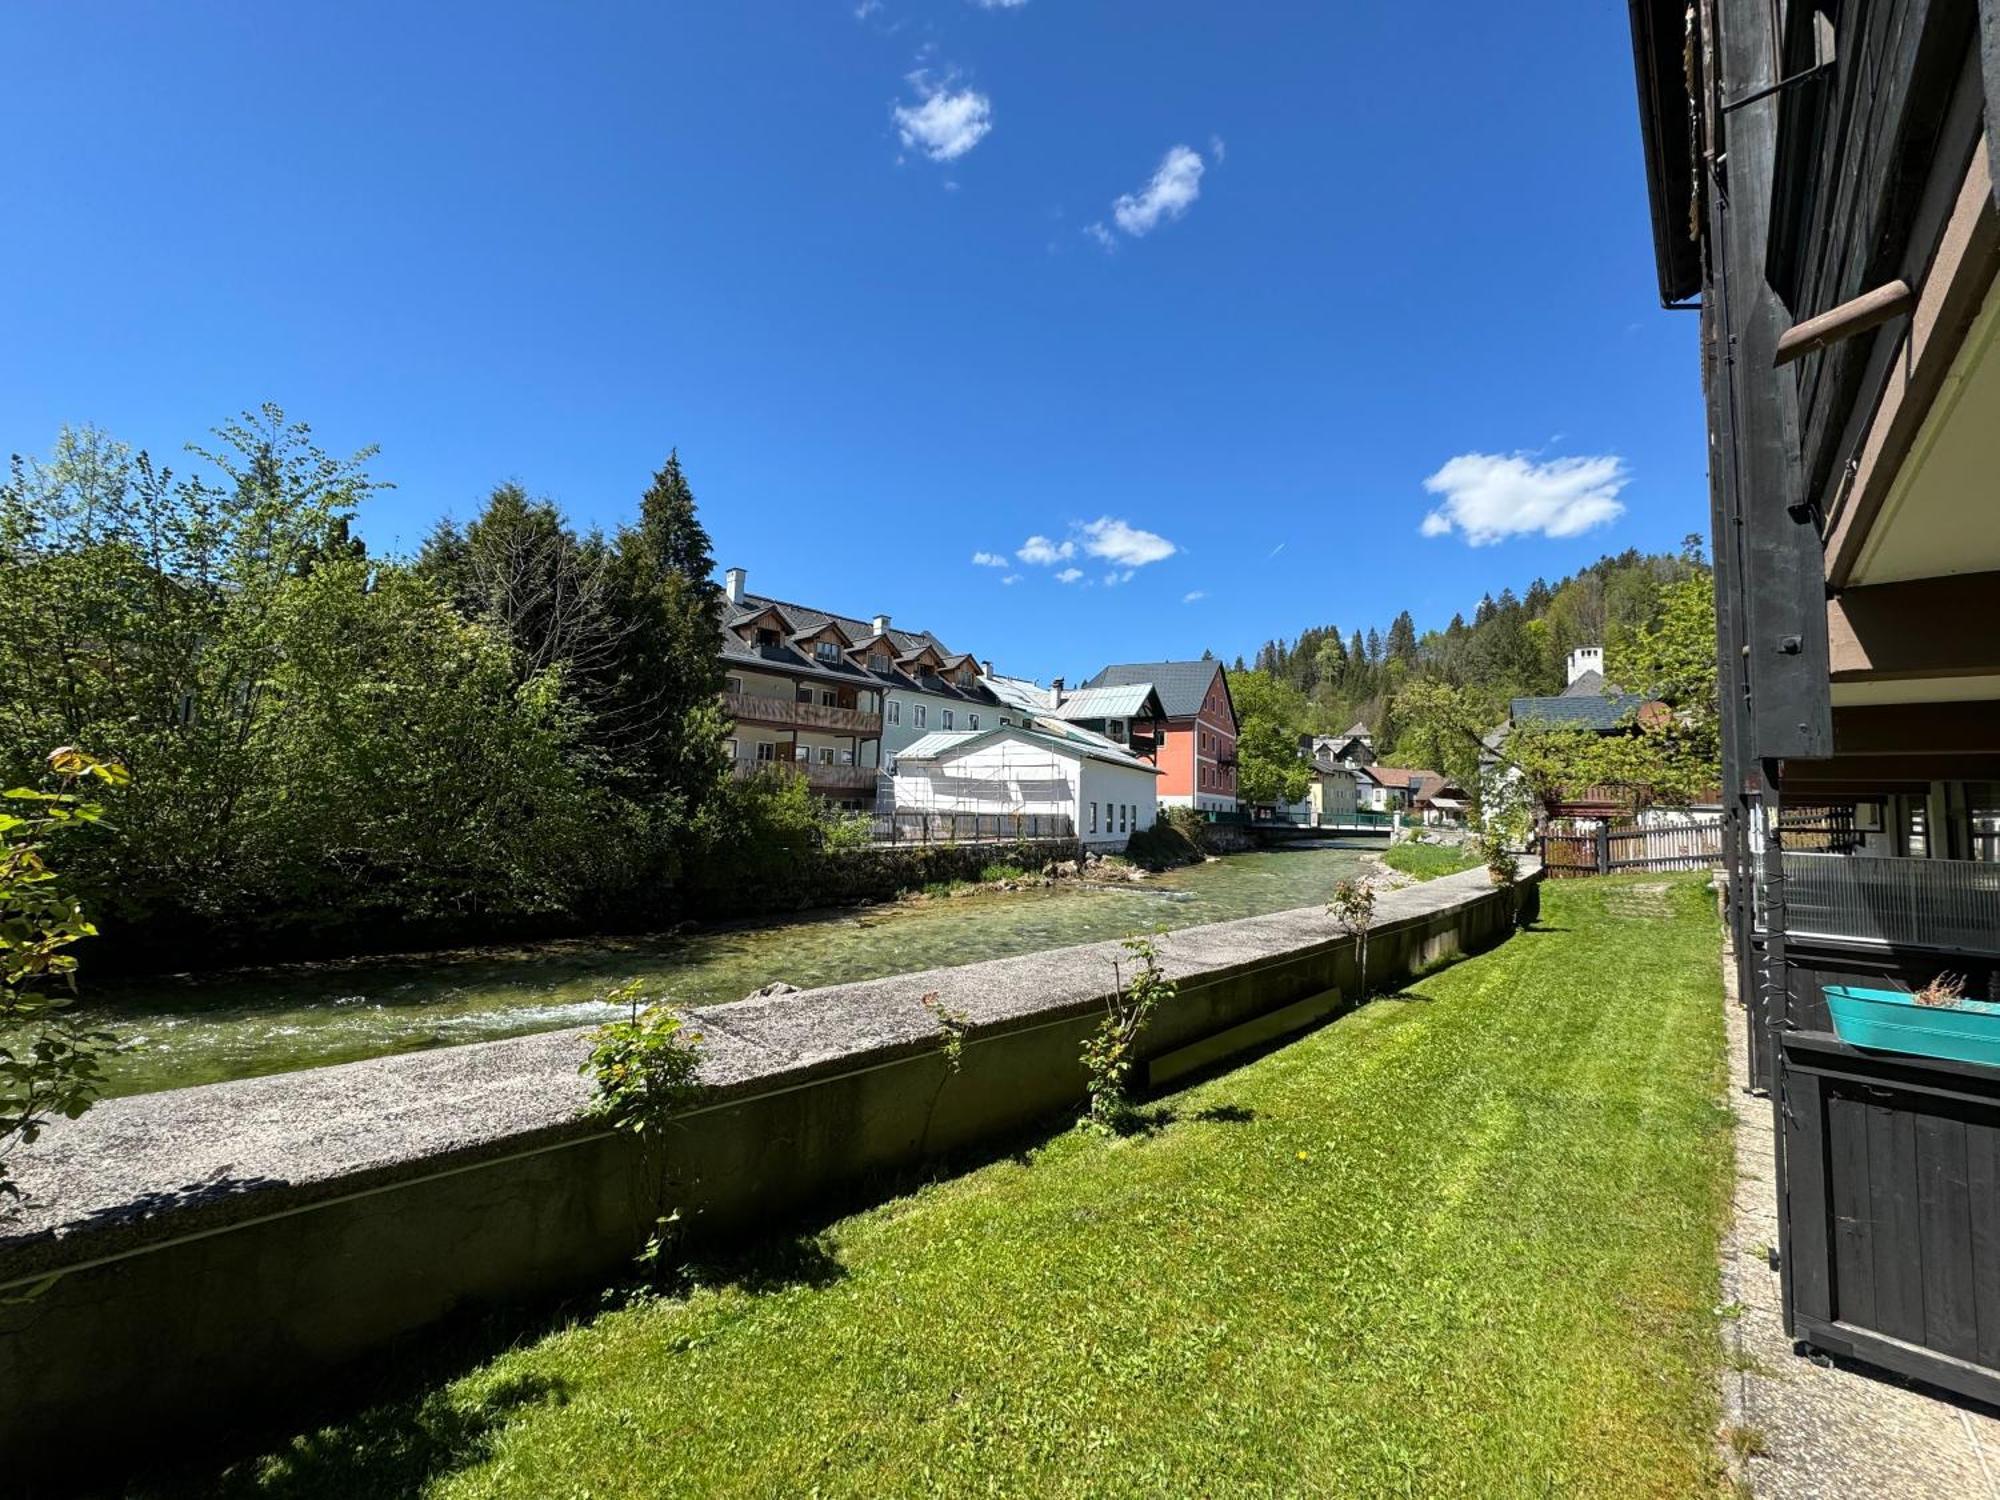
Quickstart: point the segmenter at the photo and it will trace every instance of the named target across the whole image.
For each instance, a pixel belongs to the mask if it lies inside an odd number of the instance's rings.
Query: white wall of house
[[[895,756],[903,749],[925,735],[933,732],[990,729],[997,725],[1002,714],[1017,719],[1017,714],[1003,705],[968,705],[962,700],[897,688],[887,692],[882,741],[885,765],[893,765]]]
[[[1101,848],[1121,848],[1132,832],[1151,827],[1157,812],[1154,771],[1122,767],[1072,753],[1037,740],[1009,736],[988,740],[932,761],[900,763],[892,780],[896,811],[998,814],[1062,814],[1071,817],[1084,843]]]

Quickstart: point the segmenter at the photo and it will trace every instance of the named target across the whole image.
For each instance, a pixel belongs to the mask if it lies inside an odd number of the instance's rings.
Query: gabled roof
[[[1334,737],[1339,740],[1349,740],[1358,739],[1366,741],[1372,741],[1372,732],[1366,722],[1358,720]]]
[[[1389,767],[1378,763],[1356,768],[1361,774],[1386,788],[1410,790],[1413,794],[1421,788],[1425,778],[1434,778],[1441,782],[1443,778],[1434,772],[1418,769]]]
[[[1605,680],[1601,671],[1590,669],[1580,674],[1558,696],[1566,698],[1601,697],[1606,693]]]
[[[1166,715],[1171,718],[1192,718],[1199,713],[1211,683],[1222,669],[1221,663],[1213,660],[1119,664],[1107,666],[1083,685],[1085,689],[1150,683],[1157,693]],[[1229,708],[1234,719],[1233,701]],[[1226,672],[1223,678],[1227,695]]]
[[[1127,753],[1111,742],[1071,726],[1062,726],[1067,732],[1061,734],[1016,726],[1000,726],[976,731],[934,732],[921,737],[896,755],[898,767],[909,761],[937,760],[963,751],[976,744],[1007,737],[1044,745],[1063,753],[1100,761],[1156,775],[1162,774],[1156,767]]]
[[[1031,713],[1050,713],[1053,708],[1053,692],[1030,680],[999,675],[983,676],[984,683],[1004,704]]]
[[[747,592],[723,622],[720,654],[726,664],[886,689],[915,692],[978,705],[997,704],[1000,700],[978,680],[966,687],[908,670],[907,664],[927,651],[952,662],[970,661],[969,655],[948,653],[931,633],[892,629],[878,634],[870,623]],[[760,646],[742,639],[737,630],[772,612],[783,622],[788,635],[776,646]],[[847,643],[842,659],[832,663],[818,661],[807,644],[829,628]],[[850,654],[880,641],[895,663],[888,672],[874,672],[864,661],[855,663]]]
[[[1167,717],[1156,690],[1150,682],[1115,686],[1087,687],[1067,696],[1051,712],[1065,720],[1123,719]]]
[[[1635,693],[1584,697],[1526,697],[1512,699],[1510,705],[1510,723],[1517,726],[1524,724],[1572,725],[1602,733],[1621,728],[1648,701]]]

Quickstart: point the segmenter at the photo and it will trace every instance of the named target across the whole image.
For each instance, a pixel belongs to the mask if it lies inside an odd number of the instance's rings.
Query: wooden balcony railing
[[[734,721],[866,736],[880,736],[883,718],[877,713],[758,695],[725,692],[720,696],[724,712]]]
[[[882,772],[879,767],[856,765],[829,765],[793,759],[762,760],[742,758],[731,763],[732,774],[739,779],[747,779],[761,772],[802,776],[814,790],[872,790]]]

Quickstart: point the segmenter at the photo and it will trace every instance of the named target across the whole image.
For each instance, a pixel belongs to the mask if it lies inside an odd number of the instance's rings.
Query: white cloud
[[[974,565],[997,568],[1004,568],[1008,566],[1008,561],[1004,556],[991,552],[980,550],[973,553],[971,559]]]
[[[1147,185],[1137,194],[1122,194],[1113,204],[1113,217],[1119,228],[1134,237],[1146,235],[1164,219],[1176,219],[1183,215],[1199,196],[1204,164],[1200,153],[1184,145],[1174,145],[1166,154]]]
[[[1275,557],[1285,550],[1288,543],[1282,542],[1273,547],[1267,555],[1267,560]]]
[[[911,81],[923,97],[919,105],[894,105],[893,112],[904,147],[921,151],[931,160],[941,162],[954,161],[971,150],[992,130],[990,98],[970,88],[954,90],[947,85],[932,85],[922,72],[911,75]]]
[[[857,20],[866,20],[883,9],[882,0],[859,0],[854,7],[853,14]]]
[[[1116,249],[1116,238],[1102,222],[1094,222],[1083,229],[1082,233],[1091,238],[1108,253]]]
[[[1210,155],[1213,161],[1219,166],[1226,158],[1226,143],[1219,135],[1211,134],[1209,141]]]
[[[1517,535],[1539,534],[1551,538],[1570,538],[1616,519],[1626,508],[1616,497],[1630,480],[1622,458],[1615,455],[1583,456],[1538,462],[1522,452],[1508,455],[1471,453],[1454,456],[1423,482],[1426,491],[1443,497],[1443,503],[1426,515],[1419,528],[1423,536],[1444,536],[1458,531],[1471,546],[1489,545]]]
[[[1174,543],[1155,533],[1134,527],[1125,521],[1106,516],[1082,526],[1080,530],[1084,538],[1084,550],[1091,555],[1130,568],[1146,565],[1174,555],[1178,549]]]
[[[1046,566],[1072,558],[1075,554],[1075,542],[1066,540],[1059,544],[1044,536],[1038,534],[1030,536],[1016,552],[1016,557],[1027,563]]]
[[[978,8],[989,10],[1003,10],[1019,8],[1026,4],[1028,0],[969,0]]]
[[[1106,587],[1116,586],[1122,583],[1129,582],[1135,575],[1136,570],[1128,568],[1123,570],[1113,570],[1105,575],[1103,581]]]
[[[1182,604],[1191,604],[1206,598],[1205,590],[1194,590],[1183,595]]]
[[[1054,575],[1057,582],[1065,584],[1073,583],[1083,576],[1081,569],[1073,566],[1064,569]]]
[[[1015,573],[1010,573],[1002,578],[1000,581],[1003,586],[1010,586],[1019,582],[1022,575]]]

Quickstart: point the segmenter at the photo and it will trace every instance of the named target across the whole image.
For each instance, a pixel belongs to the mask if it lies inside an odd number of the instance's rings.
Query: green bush
[[[1162,810],[1151,828],[1131,835],[1125,851],[1126,857],[1144,868],[1156,871],[1202,861],[1209,853],[1205,820],[1192,808],[1174,807]]]

